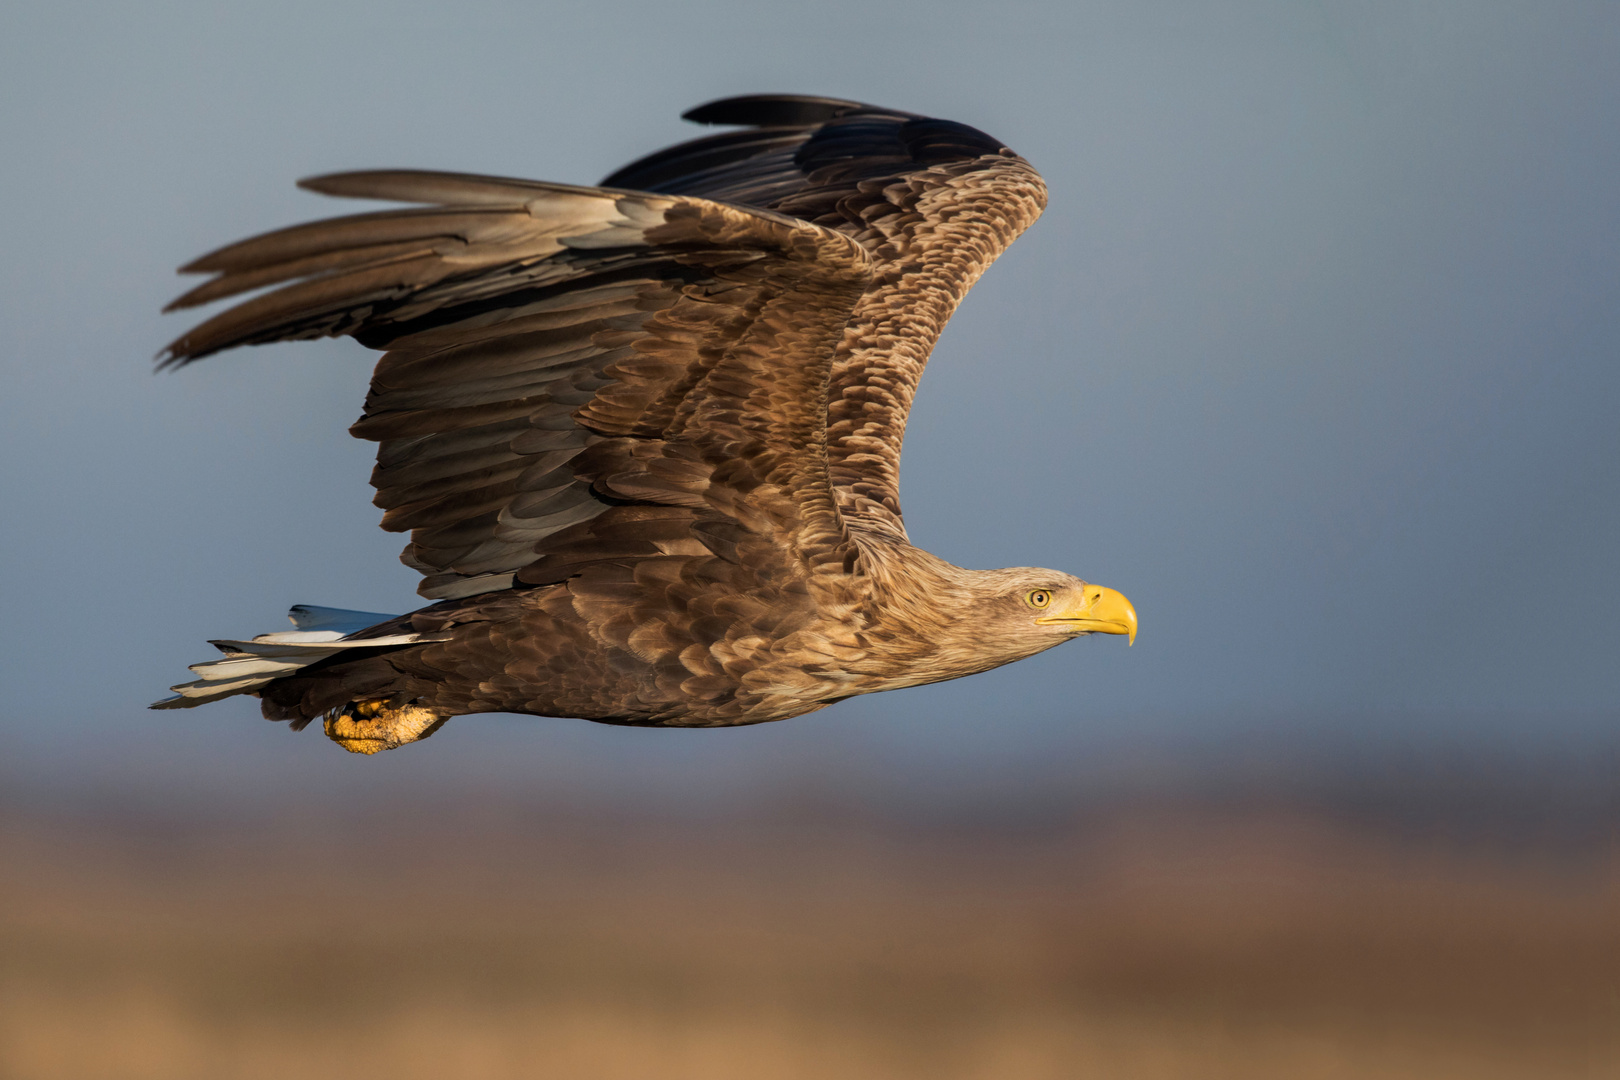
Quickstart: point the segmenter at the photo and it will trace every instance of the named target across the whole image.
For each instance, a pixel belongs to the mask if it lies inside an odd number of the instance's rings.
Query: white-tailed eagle
[[[402,559],[426,575],[419,591],[434,604],[400,617],[294,607],[295,631],[215,644],[225,653],[155,708],[189,707],[238,693],[260,696],[265,716],[301,727],[318,717],[345,748],[370,753],[424,737],[455,715],[501,711],[639,725],[726,726],[784,719],[860,694],[950,679],[1000,666],[1088,633],[1135,635],[1137,616],[1122,594],[1049,569],[962,570],[910,544],[897,501],[898,466],[908,409],[933,344],[968,287],[1044,208],[1047,190],[1034,168],[995,139],[959,123],[835,99],[769,94],[717,101],[685,114],[696,122],[740,127],[643,157],[592,187],[422,171],[358,171],[302,181],[312,191],[417,205],[287,228],[225,247],[183,268],[213,276],[170,306],[190,307],[275,285],[197,326],[169,346],[162,363],[176,367],[239,345],[343,335],[383,352],[354,435],[380,444],[373,479],[385,529],[411,532]]]

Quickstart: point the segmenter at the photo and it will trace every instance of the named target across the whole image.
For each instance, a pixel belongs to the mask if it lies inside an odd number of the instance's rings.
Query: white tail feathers
[[[189,666],[199,679],[171,687],[178,695],[151,704],[152,709],[189,708],[237,694],[251,693],[270,682],[347,649],[406,645],[437,638],[413,633],[356,639],[350,636],[397,616],[297,604],[288,613],[296,629],[292,631],[263,634],[246,641],[224,639],[209,642],[224,654],[223,658]]]

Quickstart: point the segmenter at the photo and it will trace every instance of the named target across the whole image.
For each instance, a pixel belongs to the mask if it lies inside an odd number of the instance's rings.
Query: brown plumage
[[[226,247],[183,268],[215,275],[170,306],[189,307],[271,285],[280,287],[228,309],[174,341],[162,362],[174,367],[238,345],[345,334],[384,351],[354,435],[380,443],[373,479],[385,529],[412,533],[402,559],[426,575],[419,591],[438,604],[364,627],[312,608],[293,611],[302,632],[217,644],[227,653],[161,708],[256,692],[267,716],[301,725],[323,715],[334,739],[365,753],[424,736],[450,716],[499,710],[631,724],[725,726],[788,718],[857,694],[959,677],[1010,662],[1088,632],[1135,634],[1135,614],[1118,594],[1051,570],[963,571],[909,544],[898,504],[898,466],[907,412],[932,346],[964,292],[1045,206],[1045,186],[1029,164],[982,132],[951,122],[821,97],[761,96],[713,102],[687,118],[745,128],[676,146],[628,166],[593,188],[440,173],[389,171],[318,176],[302,185],[324,193],[422,204],[289,228]]]

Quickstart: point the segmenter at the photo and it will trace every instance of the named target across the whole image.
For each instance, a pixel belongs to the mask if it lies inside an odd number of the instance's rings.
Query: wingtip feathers
[[[778,126],[800,127],[823,123],[849,111],[872,108],[862,102],[811,95],[779,94],[759,94],[738,96],[711,101],[695,107],[682,114],[683,120],[708,125]]]

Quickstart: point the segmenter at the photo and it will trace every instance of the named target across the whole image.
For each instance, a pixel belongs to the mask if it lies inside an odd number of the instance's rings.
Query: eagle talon
[[[428,737],[447,719],[429,709],[407,703],[395,705],[390,698],[376,698],[351,702],[342,708],[329,711],[324,718],[324,730],[329,738],[350,752],[368,755],[399,747]]]

